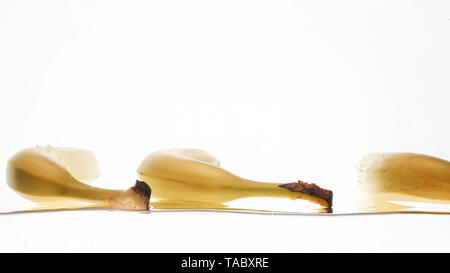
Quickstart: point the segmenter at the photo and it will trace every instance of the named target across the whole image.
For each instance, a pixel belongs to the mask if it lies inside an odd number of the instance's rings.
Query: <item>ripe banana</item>
[[[321,188],[316,185],[302,182],[285,184],[256,182],[239,177],[221,168],[218,160],[203,150],[195,149],[173,149],[155,152],[146,157],[137,169],[139,179],[149,184],[153,192],[153,198],[151,204],[154,208],[166,209],[183,208],[199,209],[203,208],[214,209],[226,208],[225,202],[248,197],[277,197],[295,199],[304,199],[318,204],[328,209],[332,207],[332,192]]]
[[[50,209],[87,208],[107,208],[129,210],[148,210],[151,190],[147,184],[139,181],[131,188],[127,190],[111,190],[95,187],[85,184],[80,180],[90,180],[98,176],[98,169],[95,156],[86,150],[45,147],[37,147],[20,151],[9,159],[7,167],[7,184],[25,198],[38,203],[43,207]]]
[[[372,154],[365,157],[360,161],[359,166],[358,178],[360,186],[363,190],[375,199],[395,201],[405,201],[437,203],[445,203],[450,202],[450,162],[445,160],[425,155],[410,153],[388,153],[384,154]]]

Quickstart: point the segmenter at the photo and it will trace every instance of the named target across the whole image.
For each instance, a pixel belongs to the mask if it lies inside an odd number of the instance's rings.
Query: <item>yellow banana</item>
[[[450,202],[450,162],[445,160],[425,155],[410,153],[388,153],[384,154],[372,154],[365,157],[360,161],[359,166],[358,178],[360,187],[374,199],[396,201],[404,201],[442,203]]]
[[[332,202],[332,192],[321,188],[316,185],[302,182],[285,184],[256,182],[239,177],[221,168],[219,161],[205,151],[197,149],[174,149],[155,152],[146,157],[137,169],[139,179],[149,184],[152,189],[153,198],[151,204],[154,208],[170,209],[175,208],[226,208],[225,202],[248,197],[277,197],[295,199],[304,199],[319,204],[325,208],[331,208]]]
[[[98,169],[94,155],[88,151],[76,149],[70,149],[46,147],[37,147],[20,151],[9,159],[7,167],[7,182],[10,187],[25,198],[35,202],[48,209],[87,208],[107,208],[129,210],[148,210],[151,190],[145,183],[139,181],[131,188],[127,190],[111,190],[95,187],[85,184],[80,180],[90,180],[98,176]]]

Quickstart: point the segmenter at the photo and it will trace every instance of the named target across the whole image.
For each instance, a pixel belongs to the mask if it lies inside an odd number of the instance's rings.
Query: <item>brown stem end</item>
[[[148,211],[149,209],[149,203],[151,194],[151,190],[150,186],[146,183],[142,181],[136,180],[136,181],[135,185],[131,188],[135,193],[139,194],[144,202],[147,209]]]
[[[284,184],[278,186],[289,190],[293,192],[299,192],[313,196],[324,200],[328,203],[328,207],[331,208],[332,204],[333,192],[330,190],[325,189],[321,188],[315,184],[313,183],[309,183],[298,180],[298,182],[296,182]]]

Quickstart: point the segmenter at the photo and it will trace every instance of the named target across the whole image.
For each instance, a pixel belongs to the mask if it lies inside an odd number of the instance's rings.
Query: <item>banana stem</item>
[[[150,186],[141,181],[137,180],[134,186],[126,190],[111,190],[88,186],[88,188],[78,189],[70,189],[70,195],[64,196],[68,200],[55,202],[57,203],[69,205],[72,203],[72,208],[107,208],[123,210],[149,210],[149,203],[151,192]],[[75,200],[86,200],[79,203]]]
[[[331,211],[332,201],[332,192],[318,187],[314,184],[305,183],[300,181],[296,183],[274,183],[258,182],[233,176],[219,180],[213,180],[209,183],[201,184],[201,186],[183,181],[170,180],[147,176],[142,178],[144,178],[150,185],[154,191],[154,198],[151,204],[153,208],[163,209],[184,208],[188,208],[192,209],[199,208],[226,208],[225,203],[235,200],[244,198],[261,197],[268,197],[287,198],[292,200],[301,199],[309,201],[320,205],[325,208],[325,211]]]
[[[307,183],[300,181],[292,183],[266,183],[247,180],[246,179],[246,183],[248,183],[248,194],[252,197],[275,197],[288,198],[293,200],[298,199],[302,199],[310,201],[318,204],[324,207],[328,208],[332,208],[332,191],[327,190],[321,188],[314,184]]]

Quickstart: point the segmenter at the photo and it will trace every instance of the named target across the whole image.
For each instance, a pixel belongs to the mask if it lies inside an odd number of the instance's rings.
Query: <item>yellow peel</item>
[[[38,146],[35,150],[42,150],[43,155],[51,156],[57,162],[69,171],[72,176],[78,180],[82,181],[85,183],[91,182],[99,177],[100,172],[97,160],[95,154],[88,150],[74,148],[52,147],[48,146],[40,149]]]
[[[380,201],[396,201],[411,202],[434,203],[450,203],[450,162],[438,158],[420,154],[408,153],[384,153],[382,154],[372,154],[365,157],[361,160],[358,166],[358,178],[359,184],[362,190],[367,193],[370,198]]]

